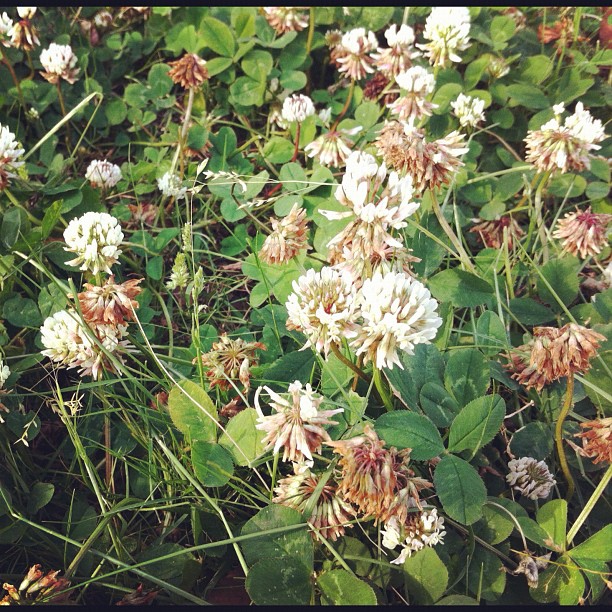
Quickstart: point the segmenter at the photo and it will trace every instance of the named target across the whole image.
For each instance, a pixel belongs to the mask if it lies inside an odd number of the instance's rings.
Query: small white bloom
[[[461,126],[476,127],[481,122],[485,120],[484,109],[485,101],[479,98],[473,98],[462,93],[451,103],[451,106],[455,115],[459,120]]]
[[[9,367],[5,364],[4,363],[2,359],[0,359],[0,389],[2,389],[3,388],[6,381],[10,375],[10,371]]]
[[[18,159],[23,155],[24,149],[20,147],[13,134],[8,127],[0,125],[0,190],[4,189],[8,184],[8,179],[16,176],[14,171],[25,163]]]
[[[312,101],[309,97],[302,94],[294,94],[284,99],[281,115],[283,120],[290,123],[294,121],[299,122],[303,122],[307,117],[312,115],[316,112]]]
[[[393,550],[400,544],[402,540],[398,518],[394,516],[389,519],[385,525],[386,529],[380,531],[383,536],[382,543],[384,547]]]
[[[167,197],[173,197],[177,200],[186,198],[187,191],[187,187],[183,186],[179,176],[167,171],[162,177],[157,180],[159,190]]]
[[[72,84],[76,81],[80,70],[75,67],[77,63],[77,58],[70,45],[59,45],[55,43],[51,43],[48,48],[42,51],[40,57],[40,62],[45,70],[42,74],[49,82],[56,83],[62,78]]]
[[[530,457],[522,457],[524,458],[510,460],[508,464],[509,472],[506,477],[507,482],[517,491],[533,500],[540,498],[546,498],[556,482],[544,461],[538,461],[534,458]]]
[[[375,34],[371,31],[366,31],[365,28],[361,27],[348,31],[343,35],[339,44],[335,51],[339,72],[354,80],[358,80],[366,76],[366,74],[374,72],[373,59],[367,54],[377,48],[378,43]]]
[[[17,9],[18,14],[21,19],[32,19],[37,11],[37,7],[16,7]]]
[[[466,50],[470,45],[469,39],[470,21],[469,10],[465,7],[434,7],[426,20],[423,37],[431,42],[415,45],[427,52],[431,64],[435,66],[444,66],[448,58],[453,62],[460,62],[461,58],[456,52]]]
[[[7,47],[13,46],[10,39],[10,32],[13,26],[13,21],[5,11],[0,16],[0,43]]]
[[[120,167],[106,160],[93,160],[89,165],[86,171],[85,178],[90,181],[92,186],[107,189],[111,188],[116,185],[119,180],[121,180],[122,176]]]
[[[560,103],[555,105],[553,105],[553,113],[557,116],[562,114],[565,110],[565,106],[563,102]]]
[[[318,114],[319,117],[322,122],[325,126],[328,126],[331,120],[332,111],[331,107],[327,107],[327,108],[321,110]]]
[[[395,76],[395,80],[401,89],[400,96],[387,106],[393,114],[397,115],[401,121],[413,122],[424,116],[430,116],[433,109],[438,107],[427,99],[433,91],[435,86],[435,79],[432,73],[425,69],[419,66],[414,66],[400,73]]]
[[[64,239],[67,245],[64,250],[78,254],[76,258],[67,262],[68,265],[79,266],[79,270],[88,270],[94,274],[104,271],[110,274],[111,270],[110,266],[117,262],[122,251],[118,248],[124,238],[119,221],[108,213],[88,212],[80,217],[72,220],[64,232]]]

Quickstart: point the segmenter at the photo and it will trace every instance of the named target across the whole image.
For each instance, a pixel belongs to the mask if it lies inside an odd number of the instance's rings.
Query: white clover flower
[[[23,19],[32,19],[37,11],[37,7],[15,7],[17,8],[17,12],[20,18]]]
[[[378,369],[385,367],[392,369],[395,364],[403,369],[396,350],[400,349],[414,355],[414,345],[422,343],[429,343],[435,336],[443,320],[437,315],[438,303],[422,283],[403,273],[390,272],[384,275],[377,271],[372,277],[365,280],[357,295],[356,304],[360,309],[363,321],[357,335],[351,343],[358,355],[364,354],[364,364],[372,360]]]
[[[309,22],[309,13],[302,10],[302,7],[262,7],[265,18],[273,29],[279,34],[283,34],[290,31],[300,31],[307,27]]]
[[[601,120],[593,118],[589,112],[585,110],[582,102],[577,102],[574,114],[566,118],[562,126],[559,115],[542,125],[539,130],[529,131],[525,139],[527,153],[526,161],[533,163],[537,170],[542,172],[559,170],[564,173],[571,170],[579,172],[590,167],[591,151],[602,148],[597,143],[603,140],[606,136]],[[559,104],[555,107],[559,111]]]
[[[18,159],[23,155],[24,149],[20,147],[13,134],[8,127],[0,125],[0,190],[4,189],[8,184],[10,178],[14,178],[16,169],[25,163]]]
[[[110,266],[117,262],[122,251],[118,248],[124,238],[119,221],[108,213],[88,212],[80,217],[72,220],[64,232],[64,239],[67,245],[64,250],[78,254],[76,258],[65,263],[75,266],[84,271],[89,270],[93,275],[103,271],[111,273]]]
[[[561,103],[557,104],[552,107],[554,115],[556,116],[560,116],[565,110],[565,105],[562,101]]]
[[[409,68],[412,64],[412,59],[418,57],[422,54],[414,48],[415,37],[413,29],[405,23],[398,28],[396,24],[392,24],[385,32],[385,37],[390,48],[378,48],[376,53],[371,56],[379,70],[385,75],[392,77]]]
[[[435,80],[434,75],[424,68],[418,66],[414,66],[400,73],[395,76],[395,80],[401,89],[400,96],[387,106],[391,111],[391,113],[398,116],[401,121],[413,122],[425,116],[431,116],[433,109],[439,106],[428,101],[428,96],[433,92],[435,85]]]
[[[315,114],[315,109],[312,101],[308,96],[301,94],[294,94],[284,99],[281,115],[282,119],[287,122],[290,123],[295,121],[299,123],[303,122],[308,117]]]
[[[329,131],[323,134],[305,146],[304,151],[308,157],[315,158],[324,166],[339,168],[343,166],[347,158],[351,153],[351,149],[353,142],[346,136],[352,136],[362,130],[362,126],[358,126],[349,130],[338,129]]]
[[[466,127],[476,127],[481,122],[485,120],[484,109],[485,101],[479,98],[473,98],[462,93],[450,104],[453,110],[453,114],[458,118],[461,126]]]
[[[332,110],[330,106],[326,108],[319,111],[318,116],[322,122],[325,126],[329,126],[330,120],[331,122]]]
[[[12,45],[10,38],[10,32],[13,26],[13,21],[5,11],[0,16],[0,43],[7,47],[11,47]]]
[[[319,273],[310,269],[292,284],[294,293],[290,294],[285,305],[288,313],[287,328],[299,330],[306,335],[308,339],[302,350],[310,345],[327,356],[332,344],[339,345],[343,338],[350,338],[354,336],[356,327],[355,323],[358,313],[355,307],[355,291],[352,278],[347,274],[343,274],[329,267],[323,267]]]
[[[465,7],[434,7],[426,20],[423,37],[431,42],[415,45],[427,53],[430,63],[435,66],[444,66],[448,58],[453,62],[460,62],[461,58],[456,52],[466,50],[470,45],[469,39],[470,21],[469,10]]]
[[[375,34],[371,31],[366,31],[366,28],[361,27],[348,31],[343,35],[339,44],[335,50],[336,60],[339,72],[354,80],[358,80],[366,76],[366,74],[374,72],[373,59],[367,54],[377,48],[378,43]]]
[[[3,388],[6,381],[9,377],[11,372],[10,371],[9,367],[6,365],[2,359],[0,359],[0,389],[2,389]]]
[[[42,51],[40,57],[40,61],[45,71],[40,74],[51,83],[56,84],[62,78],[72,84],[77,80],[80,69],[76,68],[77,58],[70,45],[59,45],[55,43],[51,43],[48,48]]]
[[[533,500],[540,498],[546,498],[556,482],[544,461],[538,461],[534,458],[530,457],[522,457],[524,458],[510,460],[508,464],[509,472],[506,477],[507,482],[517,491]]]
[[[99,187],[103,189],[109,189],[116,185],[119,180],[121,180],[122,176],[120,167],[106,160],[93,160],[89,165],[86,171],[85,177],[93,187]]]
[[[167,197],[174,197],[176,200],[185,199],[187,192],[187,187],[183,186],[179,176],[170,172],[166,172],[162,177],[157,179],[158,189]]]

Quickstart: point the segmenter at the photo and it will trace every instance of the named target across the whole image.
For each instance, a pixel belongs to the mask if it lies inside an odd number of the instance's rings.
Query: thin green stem
[[[373,371],[373,380],[378,393],[380,396],[387,411],[393,411],[393,405],[392,400],[383,382],[380,370],[374,366]]]
[[[10,73],[17,90],[21,105],[26,112],[26,106],[19,80],[15,73],[13,68],[5,53],[2,45],[0,45],[0,52],[2,56],[2,61],[6,66]]]
[[[311,50],[314,33],[315,27],[315,7],[310,7],[309,12],[309,28],[306,46],[306,55],[309,56]]]
[[[363,380],[369,384],[370,380],[368,376],[359,368],[354,364],[346,357],[342,354],[338,347],[335,343],[331,343],[331,348],[333,353],[342,363],[348,367],[358,376]]]
[[[349,107],[353,97],[355,86],[355,80],[352,80],[350,86],[348,94],[344,105],[330,130],[331,132],[335,131],[339,123],[346,113]]]
[[[567,383],[565,400],[558,418],[555,429],[555,439],[557,451],[561,468],[568,486],[566,498],[569,501],[573,495],[575,487],[568,464],[563,444],[562,432],[563,424],[573,404],[574,378],[572,373],[567,378]]]

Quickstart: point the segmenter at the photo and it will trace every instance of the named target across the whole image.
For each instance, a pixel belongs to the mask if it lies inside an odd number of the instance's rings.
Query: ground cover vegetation
[[[612,218],[609,194],[610,10],[594,7],[176,7],[12,7],[0,12],[0,531],[2,604],[254,603],[259,604],[592,604],[606,602],[612,561],[609,486],[612,473],[612,267],[607,229]]]

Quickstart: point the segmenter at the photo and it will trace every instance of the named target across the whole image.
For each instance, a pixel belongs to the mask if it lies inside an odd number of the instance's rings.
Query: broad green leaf
[[[43,321],[37,305],[32,299],[17,296],[5,301],[3,308],[3,318],[7,320],[12,326],[21,327],[35,328],[40,327]]]
[[[445,512],[453,519],[464,525],[471,525],[482,517],[482,508],[486,500],[486,487],[474,467],[462,459],[453,455],[445,455],[437,465],[434,474],[434,485]]]
[[[254,408],[246,408],[230,419],[225,428],[225,432],[219,437],[219,445],[225,448],[231,454],[236,465],[241,466],[245,466],[258,457],[263,453],[264,446],[261,441],[265,437],[264,433],[255,428],[257,421],[257,414]]]
[[[292,606],[297,605],[308,605],[311,601],[313,587],[311,581],[310,571],[301,563],[292,557],[287,556],[278,558],[266,558],[259,561],[250,568],[245,584],[246,589],[253,602],[257,605],[271,606],[276,605]]]
[[[298,380],[305,384],[310,380],[315,359],[314,353],[310,350],[304,350],[291,352],[281,357],[268,367],[261,376],[261,379],[271,386],[274,390],[287,391],[288,384]]]
[[[41,238],[44,239],[50,235],[59,219],[61,215],[61,211],[63,203],[63,200],[56,200],[46,210],[42,221],[41,230]]]
[[[65,309],[67,304],[67,299],[62,290],[54,283],[50,282],[40,290],[38,297],[38,306],[43,320],[61,310]]]
[[[482,304],[488,301],[492,296],[494,291],[491,285],[486,281],[469,272],[455,268],[447,270],[444,270],[429,279],[429,287],[432,294],[435,298],[442,302],[452,302],[455,306],[462,307],[474,307]]]
[[[439,600],[435,605],[442,606],[459,606],[472,605],[476,606],[480,604],[474,599],[465,595],[453,594],[455,595],[450,595]]]
[[[377,123],[380,115],[380,109],[379,105],[371,101],[365,101],[359,105],[355,111],[355,119],[363,128],[364,132]]]
[[[436,217],[433,213],[427,212],[421,220],[422,227],[441,241],[437,242],[423,231],[417,231],[413,239],[411,246],[414,257],[419,257],[422,261],[413,263],[416,273],[423,277],[429,277],[432,273],[436,271],[443,260],[447,252],[443,245],[449,242]]]
[[[292,92],[301,90],[307,85],[307,76],[304,72],[295,70],[288,70],[290,71],[285,71],[281,74],[280,81],[281,86],[285,89]]]
[[[490,25],[490,36],[493,41],[497,43],[504,42],[510,39],[513,35],[516,29],[516,25],[513,19],[504,15],[500,15],[493,18]]]
[[[438,427],[448,427],[459,412],[459,406],[455,400],[442,385],[434,382],[427,382],[421,389],[420,396],[420,404],[423,411],[432,421]]]
[[[582,195],[585,191],[587,184],[586,180],[582,176],[570,173],[565,173],[565,174],[553,177],[548,187],[548,192],[558,197],[565,198],[574,198]]]
[[[503,565],[497,556],[480,546],[476,545],[473,556],[470,560],[467,576],[467,581],[470,592],[476,596],[480,590],[480,597],[488,601],[494,601],[498,599],[503,595],[506,584],[506,575],[502,570]]]
[[[215,76],[221,73],[231,66],[233,62],[231,58],[227,57],[216,57],[207,61],[206,67],[208,71],[209,77]]]
[[[241,66],[246,75],[259,82],[265,83],[273,65],[273,60],[272,56],[269,52],[261,50],[253,50],[246,54],[241,62]]]
[[[584,571],[592,590],[591,597],[594,602],[597,602],[603,593],[607,591],[607,584],[603,577],[608,575],[609,571],[609,567],[607,563],[596,560],[579,558],[581,559],[575,559],[580,567],[590,571]]]
[[[477,320],[475,342],[480,350],[486,355],[495,355],[509,346],[505,326],[499,317],[495,312],[487,310]]]
[[[293,192],[299,192],[305,188],[308,182],[304,170],[300,164],[294,162],[290,162],[283,165],[280,171],[279,177],[283,186],[283,190]]]
[[[363,576],[367,576],[370,572],[373,566],[371,562],[371,554],[368,548],[362,541],[357,538],[345,535],[337,542],[336,549],[343,559],[345,559],[348,566],[358,575]],[[346,558],[347,554],[353,557],[361,557],[362,560]]]
[[[490,369],[488,361],[478,349],[472,348],[465,348],[452,351],[448,360],[444,375],[444,383],[446,388],[456,399],[459,406],[465,406],[474,399],[485,395],[490,383]]]
[[[17,241],[19,237],[20,231],[23,231],[22,226],[24,223],[24,214],[22,210],[18,208],[9,208],[4,214],[2,218],[2,223],[0,227],[0,238],[5,246],[10,249]]]
[[[353,575],[344,569],[335,569],[322,573],[317,579],[317,584],[321,592],[321,603],[324,605],[369,605],[373,606],[377,604],[376,596],[372,588],[366,583]]]
[[[414,460],[423,461],[431,459],[444,452],[444,446],[440,435],[436,427],[430,419],[425,416],[406,410],[396,410],[396,411],[384,414],[375,421],[375,429],[380,438],[384,440],[387,447],[394,446],[399,449],[412,448],[411,456]]]
[[[223,56],[232,57],[236,49],[235,40],[231,29],[223,22],[215,18],[207,16],[200,22],[199,35],[199,39],[200,47],[206,46],[216,53]]]
[[[525,58],[521,65],[521,69],[518,77],[521,81],[525,81],[534,85],[537,85],[544,81],[551,73],[553,66],[553,62],[547,55],[536,55]]]
[[[245,76],[243,77],[239,77],[230,87],[230,93],[233,99],[239,104],[243,106],[262,106],[264,99],[265,87],[265,83],[255,80],[250,77]]]
[[[531,541],[550,550],[556,550],[556,546],[549,542],[550,538],[546,531],[534,520],[526,516],[516,516],[517,520],[525,537]]]
[[[504,541],[512,532],[515,527],[515,524],[511,517],[502,509],[485,503],[483,510],[483,516],[473,527],[475,534],[490,544],[494,545]]]
[[[274,136],[268,140],[264,146],[263,151],[265,157],[271,164],[286,163],[292,158],[294,150],[294,144],[284,138],[278,136]]]
[[[198,440],[208,442],[216,442],[217,418],[217,411],[212,401],[204,389],[194,382],[189,380],[182,380],[170,392],[168,399],[168,409],[172,420],[176,427],[191,440]]]
[[[515,432],[511,438],[510,449],[515,456],[520,457],[531,456],[539,461],[545,459],[552,453],[554,437],[552,428],[549,424],[538,421],[533,421]]]
[[[559,605],[578,605],[584,593],[585,586],[585,581],[580,569],[571,559],[564,555],[566,562],[566,569],[568,573],[568,581],[562,585],[559,590]]]
[[[404,578],[408,591],[414,598],[416,603],[420,605],[431,605],[440,599],[448,586],[448,572],[445,565],[432,547],[426,547],[407,558],[403,565]]]
[[[515,104],[519,104],[529,109],[543,109],[551,106],[549,100],[540,89],[533,85],[523,84],[514,84],[507,87],[507,92],[511,99]]]
[[[497,395],[489,395],[477,398],[465,406],[452,422],[449,435],[448,450],[457,453],[467,449],[471,451],[471,458],[475,455],[476,451],[489,442],[498,432],[503,422],[506,412],[505,401]]]
[[[580,544],[576,546],[568,552],[570,556],[579,562],[583,560],[592,560],[608,562],[612,560],[612,524],[609,524]]]
[[[440,87],[434,94],[432,101],[434,104],[438,105],[438,108],[434,108],[433,112],[438,115],[446,114],[450,109],[450,103],[456,99],[460,93],[462,93],[463,89],[462,85],[455,83],[446,83]]]
[[[264,508],[244,524],[240,534],[244,535],[258,534],[258,536],[242,541],[241,546],[246,562],[251,565],[262,559],[275,557],[287,559],[291,558],[297,561],[310,572],[313,567],[313,541],[301,513],[294,509],[279,505],[273,504]],[[284,526],[289,529],[283,530]]]
[[[529,326],[542,324],[553,320],[555,316],[553,312],[547,307],[530,298],[514,298],[509,301],[509,306],[510,310],[518,320],[525,325]]]
[[[233,462],[230,454],[223,446],[206,442],[202,442],[197,440],[192,442],[191,451],[191,457],[195,474],[203,485],[209,487],[221,487],[228,483],[233,473]]]
[[[565,542],[567,523],[567,513],[568,509],[566,500],[556,499],[548,502],[538,509],[536,516],[537,523],[544,529],[552,541],[559,550],[565,550]]]
[[[36,482],[30,491],[28,498],[27,509],[30,514],[34,514],[49,503],[53,497],[55,490],[55,486],[51,483]]]
[[[567,555],[563,555],[558,558],[554,564],[550,564],[547,569],[540,573],[537,587],[529,589],[530,594],[533,599],[539,603],[551,603],[559,600],[560,592],[570,582],[570,570],[565,567],[571,560]]]
[[[576,257],[569,255],[563,258],[551,259],[540,268],[537,280],[537,289],[539,297],[557,311],[561,311],[561,308],[556,298],[548,287],[547,282],[563,304],[567,306],[572,303],[578,294],[579,282],[578,271],[580,267],[580,262]]]

